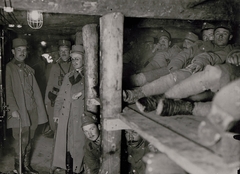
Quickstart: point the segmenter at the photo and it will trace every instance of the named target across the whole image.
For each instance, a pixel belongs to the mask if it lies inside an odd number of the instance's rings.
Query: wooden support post
[[[83,33],[80,31],[76,33],[75,44],[76,45],[83,45]]]
[[[102,149],[103,157],[100,174],[120,174],[120,165],[121,143],[121,130],[113,131],[107,131],[104,127],[104,119],[112,118],[116,118],[118,113],[120,113],[122,109],[122,65],[123,43],[123,30],[124,16],[120,13],[110,13],[100,18],[100,48],[101,52],[100,61],[100,76],[101,82],[100,87],[101,111],[101,122],[103,126],[102,135]]]
[[[86,110],[90,111],[94,113],[97,113],[97,106],[92,104],[89,104],[88,100],[94,98],[98,97],[97,96],[96,90],[93,89],[96,88],[98,84],[98,39],[97,24],[88,24],[83,27],[83,33],[82,31],[83,39],[83,43],[85,51],[85,57],[84,61],[85,65],[85,106]]]

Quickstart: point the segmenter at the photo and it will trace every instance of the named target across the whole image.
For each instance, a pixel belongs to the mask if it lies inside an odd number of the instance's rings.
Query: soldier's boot
[[[239,116],[240,110],[239,106],[240,100],[240,80],[237,80],[222,88],[215,96],[213,100],[211,110],[204,121],[199,125],[199,128],[198,135],[203,144],[210,145],[212,145],[216,143],[224,134],[224,132],[231,132],[234,127],[239,123],[240,119],[240,114]],[[212,132],[211,134],[207,135],[205,134],[209,134],[206,132]],[[210,138],[205,138],[205,137],[209,137]]]
[[[73,169],[72,168],[73,164],[73,160],[69,151],[68,153],[67,151],[66,156],[66,169],[67,169],[65,173],[68,174],[73,174]]]
[[[39,174],[39,172],[33,169],[30,164],[32,154],[33,140],[30,140],[30,141],[25,150],[24,160],[23,162],[23,166],[25,174]]]
[[[207,66],[204,71],[193,74],[189,77],[181,81],[177,84],[175,85],[165,92],[165,96],[168,98],[180,99],[189,97],[194,95],[199,94],[207,90],[210,90],[214,92],[218,90],[217,87],[219,86],[218,83],[220,82],[221,74],[221,70],[215,67],[211,66]]]
[[[143,92],[142,91],[141,87],[137,88],[136,88],[132,90],[123,90],[123,101],[132,104],[130,103],[134,103],[139,99],[145,96]]]
[[[136,105],[138,108],[140,112],[150,112],[154,110],[156,110],[158,103],[158,102],[162,97],[163,95],[161,94],[159,95],[155,95],[153,96],[140,98],[136,103]]]
[[[183,115],[192,115],[192,112],[194,107],[194,103],[189,101],[179,100],[170,99],[166,98],[161,98],[158,103],[158,105],[156,110],[156,114],[162,116],[166,116]]]

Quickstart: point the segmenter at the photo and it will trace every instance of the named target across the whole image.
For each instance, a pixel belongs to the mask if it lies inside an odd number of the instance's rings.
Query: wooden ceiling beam
[[[101,16],[113,12],[119,12],[123,13],[127,17],[143,17],[150,18],[173,19],[196,20],[228,20],[232,19],[233,11],[232,13],[231,1],[237,1],[235,0],[226,1],[222,0],[183,0],[179,1],[173,0],[116,0],[62,0],[11,0],[13,8],[19,10],[40,10],[44,12],[51,13],[83,14],[84,15],[97,15]],[[0,1],[0,7],[4,7],[4,1]]]

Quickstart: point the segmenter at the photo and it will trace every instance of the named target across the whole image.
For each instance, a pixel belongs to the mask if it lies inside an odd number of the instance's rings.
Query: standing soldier
[[[35,78],[33,69],[24,63],[24,61],[27,55],[27,42],[25,39],[17,38],[13,40],[13,47],[12,51],[14,58],[7,64],[6,69],[6,93],[7,105],[9,105],[8,120],[7,124],[8,128],[12,128],[12,133],[15,140],[14,146],[15,150],[15,171],[14,172],[19,174],[19,163],[20,153],[23,157],[23,172],[30,174],[38,174],[38,172],[33,169],[30,164],[31,152],[34,139],[34,135],[38,124],[42,124],[47,122],[47,117],[41,93]],[[19,136],[20,132],[23,139],[19,140]],[[19,152],[19,145],[21,145],[22,152]],[[22,141],[21,144],[18,143]],[[21,121],[21,124],[18,122]],[[21,126],[21,128],[18,127]]]
[[[83,172],[83,158],[84,154],[83,151],[83,147],[85,143],[85,137],[82,129],[81,118],[84,111],[84,78],[83,74],[84,62],[84,51],[82,45],[73,45],[71,52],[72,64],[75,69],[65,75],[63,80],[62,85],[56,99],[54,109],[54,121],[58,123],[54,152],[53,157],[53,167],[59,167],[67,170],[67,173],[69,174],[73,172],[75,174],[79,174]]]
[[[45,99],[45,103],[47,110],[49,121],[48,119],[50,127],[48,125],[45,129],[45,136],[49,137],[53,137],[53,131],[55,131],[55,126],[53,120],[53,109],[55,102],[55,100],[62,84],[64,76],[73,69],[71,64],[70,53],[71,42],[66,40],[60,40],[59,43],[59,52],[60,58],[56,61],[57,63],[52,65],[52,67],[50,71],[49,77],[46,89]]]

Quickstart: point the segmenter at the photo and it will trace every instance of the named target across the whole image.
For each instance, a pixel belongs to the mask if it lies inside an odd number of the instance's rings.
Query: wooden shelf
[[[155,112],[145,113],[140,113],[137,109],[135,105],[131,105],[123,110],[123,113],[119,115],[119,119],[123,121],[127,125],[136,131],[145,139],[155,146],[159,151],[165,153],[168,157],[174,161],[186,171],[192,174],[236,174],[239,167],[235,164],[230,165],[224,162],[222,158],[214,153],[212,150],[202,146],[198,139],[197,134],[197,129],[200,122],[205,117],[189,116],[184,116],[164,117],[156,116]]]

